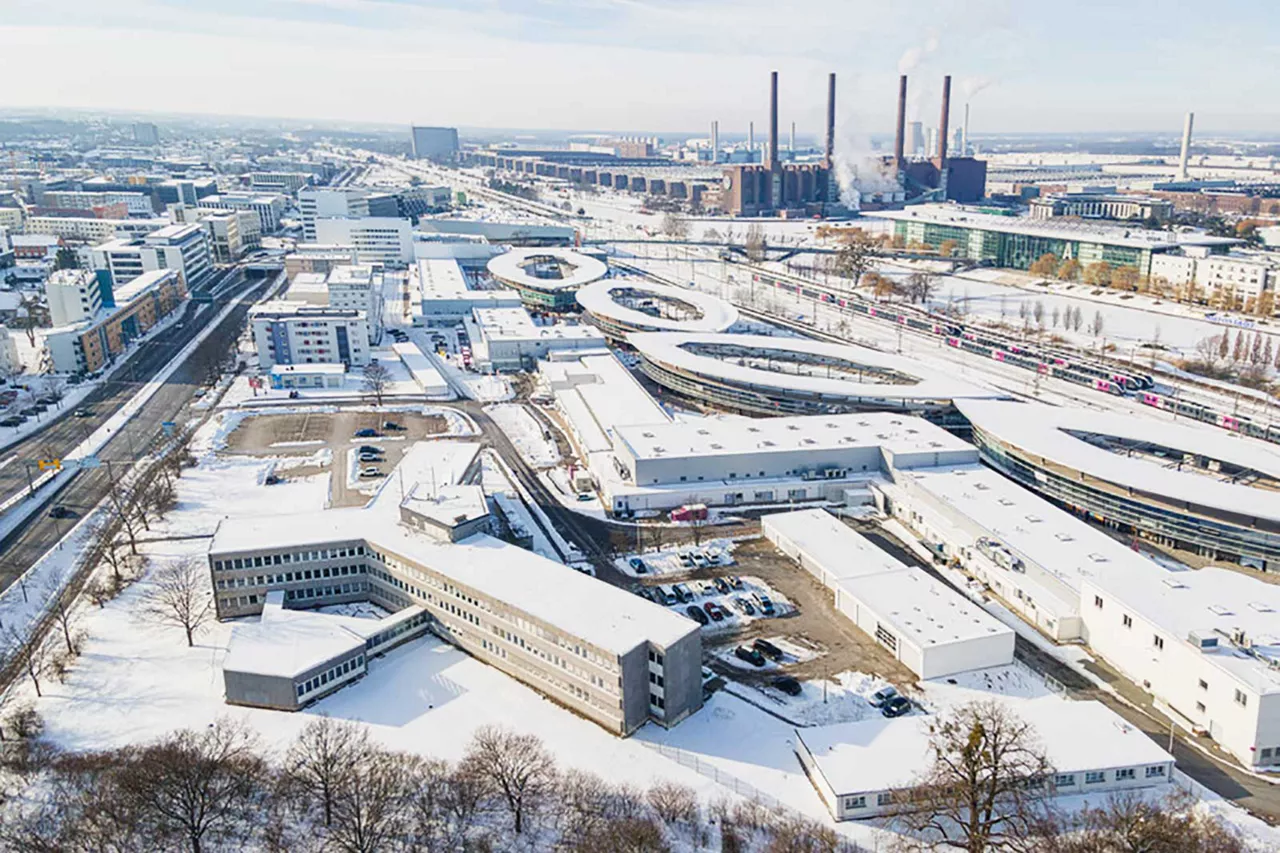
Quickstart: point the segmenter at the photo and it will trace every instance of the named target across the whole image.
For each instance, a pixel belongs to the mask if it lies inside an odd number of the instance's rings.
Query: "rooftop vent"
[[[979,482],[974,484],[975,488],[980,491],[986,491],[990,489],[988,485],[984,483]]]
[[[1187,586],[1177,579],[1172,577],[1162,579],[1162,582],[1171,589],[1185,589]]]
[[[1033,514],[1030,514],[1025,517],[1028,521],[1034,524],[1043,522],[1043,518]]]
[[[1002,497],[998,499],[999,503],[1004,506],[1010,506],[1014,505],[1014,502],[1008,498]]]
[[[1218,604],[1208,605],[1208,609],[1215,614],[1221,616],[1231,615],[1232,611],[1228,607]]]
[[[1096,553],[1090,553],[1088,556],[1091,561],[1098,563],[1107,562],[1107,559],[1104,555]]]
[[[722,445],[717,443],[713,443],[709,446],[713,449],[719,450],[720,449],[724,449]]]
[[[1254,601],[1255,602],[1250,602],[1249,607],[1258,612],[1267,613],[1274,612],[1274,608],[1266,602]]]

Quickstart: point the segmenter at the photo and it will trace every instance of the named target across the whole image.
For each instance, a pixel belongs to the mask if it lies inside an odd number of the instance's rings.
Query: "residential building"
[[[383,275],[371,264],[337,265],[329,273],[326,280],[327,300],[331,307],[352,309],[362,311],[367,318],[371,344],[381,338],[383,303],[382,297]]]
[[[255,306],[248,312],[261,368],[269,368],[277,364],[302,364],[329,363],[360,367],[368,363],[370,358],[369,333],[365,314],[358,310],[314,305],[292,300],[272,300]]]
[[[202,197],[195,203],[201,208],[222,208],[240,211],[251,211],[258,216],[261,234],[272,234],[280,228],[280,219],[286,208],[286,197],[277,193],[228,192]]]
[[[26,215],[23,207],[15,205],[11,206],[5,205],[0,205],[0,227],[11,234],[23,233]]]
[[[408,219],[381,217],[369,217],[360,219],[338,218],[318,219],[316,223],[317,240],[321,243],[348,245],[354,248],[356,263],[379,263],[390,266],[402,267],[413,261],[412,226]]]
[[[150,195],[140,192],[112,191],[97,191],[93,192],[61,190],[48,190],[43,193],[42,205],[46,207],[87,211],[116,204],[125,204],[127,216],[134,217],[151,217],[155,215]]]
[[[139,237],[170,225],[166,218],[128,219],[101,219],[90,217],[41,216],[29,218],[26,223],[26,233],[52,235],[68,239],[84,240],[97,243],[118,238]]]
[[[413,157],[417,159],[453,159],[460,150],[457,129],[452,127],[411,126],[411,142]]]
[[[45,334],[45,345],[54,370],[65,373],[78,374],[91,373],[101,369],[126,350],[130,343],[145,334],[161,320],[180,307],[188,294],[180,271],[168,269],[145,272],[127,283],[112,289],[113,306],[104,306],[92,316],[70,325],[56,326]]]
[[[160,269],[174,269],[180,271],[189,287],[198,289],[213,273],[212,257],[207,230],[200,224],[175,224],[167,226],[139,239],[118,239],[93,247],[90,252],[94,269],[109,271],[113,284],[119,285],[130,281],[143,272]]]
[[[0,325],[0,376],[7,377],[12,376],[20,372],[23,368],[18,348],[12,331],[6,325]]]
[[[91,270],[75,269],[54,270],[46,282],[45,290],[52,327],[60,327],[78,323],[95,316],[105,305],[113,305],[110,286]]]
[[[56,261],[58,252],[64,245],[63,239],[55,235],[45,234],[29,234],[13,233],[9,237],[16,261]]]

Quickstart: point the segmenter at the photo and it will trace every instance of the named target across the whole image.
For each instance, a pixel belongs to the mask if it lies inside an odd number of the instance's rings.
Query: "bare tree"
[[[109,471],[110,484],[108,492],[109,512],[106,519],[106,528],[110,529],[112,521],[118,522],[119,528],[124,534],[129,543],[131,554],[138,555],[137,540],[140,533],[140,527],[145,528],[144,519],[139,516],[136,490],[133,486],[118,482]]]
[[[67,656],[74,656],[79,653],[73,642],[72,634],[79,621],[79,614],[73,610],[73,597],[55,578],[46,583],[42,592],[45,600],[49,602],[50,613],[63,638]]]
[[[538,738],[494,726],[484,726],[476,731],[460,766],[461,772],[486,783],[503,800],[512,819],[515,833],[520,835],[526,827],[528,820],[551,790],[556,776],[554,761]]]
[[[214,611],[207,566],[197,558],[187,558],[163,567],[154,573],[153,584],[145,596],[140,613],[143,618],[156,623],[180,628],[184,631],[189,648],[194,645],[194,634],[213,617]]]
[[[834,258],[833,269],[838,274],[852,279],[852,288],[858,288],[863,275],[870,269],[879,245],[864,231],[857,229],[848,235],[843,245],[838,249]]]
[[[43,301],[34,292],[22,295],[17,311],[15,313],[14,323],[24,331],[31,347],[35,347],[35,329],[48,324],[48,310]]]
[[[173,849],[177,843],[192,853],[201,853],[206,849],[240,848],[257,827],[256,817],[265,795],[265,768],[255,736],[241,723],[221,719],[202,732],[178,731],[155,744],[127,753],[118,781],[119,794],[131,802],[155,841],[168,840],[163,849]]]
[[[902,813],[896,816],[920,850],[956,849],[977,853],[1014,850],[1044,817],[1043,805],[1050,786],[1052,769],[1031,726],[998,702],[988,701],[962,705],[940,715],[929,725],[931,762],[911,788],[902,792]]]
[[[375,406],[381,406],[386,392],[391,380],[391,374],[388,368],[376,359],[372,359],[363,369],[363,380],[364,390],[374,398]]]
[[[669,211],[664,215],[661,228],[664,234],[674,239],[686,239],[689,235],[689,224],[685,219],[673,211]]]
[[[287,752],[284,763],[285,771],[310,802],[319,802],[325,827],[331,825],[334,802],[353,771],[357,758],[368,749],[367,730],[348,721],[334,721],[325,715],[305,725]]]
[[[30,680],[38,698],[42,696],[42,680],[49,672],[54,656],[47,637],[27,637],[16,623],[9,622],[0,629],[0,640],[5,645],[4,658],[17,664]]]
[[[1043,330],[1045,324],[1044,322],[1045,308],[1043,302],[1038,299],[1034,304],[1032,311],[1032,315],[1035,322],[1038,327]]]
[[[409,799],[418,761],[416,757],[372,747],[357,755],[334,800],[333,819],[328,835],[336,848],[347,853],[377,853],[388,848],[408,830],[411,818]]]
[[[758,223],[753,223],[748,227],[744,241],[745,250],[748,259],[754,262],[758,262],[764,259],[767,249],[767,240],[762,226]]]
[[[696,792],[687,786],[665,781],[652,786],[647,793],[647,799],[656,814],[665,822],[669,824],[680,822],[694,822],[698,816],[698,800]]]
[[[1055,304],[1052,309],[1050,315],[1052,327],[1056,329],[1060,323],[1061,311],[1059,306]]]
[[[1101,806],[1087,806],[1078,812],[1056,816],[1038,831],[1038,853],[1169,853],[1244,853],[1246,847],[1239,836],[1215,816],[1196,809],[1194,798],[1180,791],[1161,800],[1154,800],[1135,792],[1120,792],[1110,796]]]
[[[911,274],[907,280],[906,292],[913,303],[918,301],[927,307],[930,298],[936,286],[936,276],[926,271],[918,271]]]

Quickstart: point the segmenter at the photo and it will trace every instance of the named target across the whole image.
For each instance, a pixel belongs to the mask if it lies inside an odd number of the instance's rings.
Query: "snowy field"
[[[531,466],[537,468],[548,468],[557,465],[560,461],[561,457],[554,441],[545,437],[544,429],[524,405],[512,403],[488,406],[485,410],[507,436],[525,461]]]

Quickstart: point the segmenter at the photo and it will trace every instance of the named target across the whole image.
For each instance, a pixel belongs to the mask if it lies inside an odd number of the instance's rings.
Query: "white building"
[[[140,237],[170,225],[166,218],[117,220],[82,217],[37,216],[28,218],[26,224],[26,232],[30,234],[43,234],[98,243],[112,239]]]
[[[381,334],[383,275],[370,264],[353,264],[334,267],[325,280],[329,306],[337,308],[346,308],[363,311],[368,321],[371,342],[378,340]]]
[[[150,196],[141,192],[113,191],[50,191],[43,193],[43,202],[46,207],[88,210],[93,208],[121,203],[125,204],[129,216],[154,217],[155,213]]]
[[[522,304],[519,294],[507,289],[473,289],[457,261],[451,258],[421,258],[410,270],[410,292],[418,292],[420,309],[414,320],[415,325],[451,324],[469,317],[475,308],[517,308]],[[415,251],[424,244],[419,241],[414,241]]]
[[[764,516],[762,523],[764,536],[834,592],[836,609],[923,679],[1012,663],[1015,633],[972,602],[923,571],[901,563],[824,510],[812,509]]]
[[[454,395],[447,382],[433,363],[416,344],[409,342],[392,344],[392,349],[424,395],[431,399],[453,399]]]
[[[316,235],[319,243],[346,245],[354,249],[358,263],[380,263],[393,266],[406,265],[413,260],[412,225],[408,219],[390,217],[369,217],[360,219],[340,218],[319,218],[316,223]]]
[[[114,285],[124,284],[146,271],[172,269],[181,271],[188,288],[197,288],[213,273],[213,259],[206,230],[199,224],[166,225],[143,238],[113,240],[94,247],[90,251],[93,268],[109,271]]]
[[[8,377],[18,373],[23,367],[16,342],[10,329],[4,325],[0,325],[0,376]]]
[[[55,328],[72,325],[94,317],[103,306],[102,287],[93,270],[73,269],[54,270],[45,285],[51,324]]]
[[[297,195],[303,228],[303,239],[307,242],[317,242],[316,224],[318,220],[329,218],[364,218],[370,215],[367,192],[357,188],[349,188],[314,187],[300,190]]]
[[[251,172],[248,176],[250,187],[255,190],[287,194],[292,194],[305,187],[310,185],[313,174],[304,172],[267,171]]]
[[[927,717],[909,716],[892,719],[878,718],[795,730],[794,750],[812,784],[836,821],[862,819],[902,810],[908,798],[904,795],[933,760]],[[1030,700],[997,699],[1013,715],[1030,725],[1053,770],[1052,778],[1027,781],[1032,785],[1044,785],[1049,796],[1105,793],[1168,784],[1173,779],[1174,759],[1140,730],[1128,724],[1097,701],[1071,702],[1051,696]]]
[[[197,207],[208,208],[218,208],[253,212],[259,219],[260,234],[272,234],[279,229],[281,217],[287,205],[285,196],[279,194],[231,192],[206,196],[197,202]]]
[[[598,350],[607,346],[603,333],[594,326],[551,322],[538,324],[523,307],[503,308],[474,308],[471,325],[476,331],[472,338],[476,363],[483,370],[505,371],[532,370],[538,361],[546,358],[553,352],[569,350]]]
[[[248,313],[261,368],[265,369],[277,364],[345,364],[351,366],[364,366],[370,359],[369,333],[365,314],[356,310],[309,305],[303,302],[286,300],[273,300],[255,305]]]
[[[1175,255],[1154,255],[1152,259],[1151,274],[1177,286],[1194,282],[1201,290],[1206,300],[1230,308],[1252,310],[1256,301],[1264,292],[1275,291],[1280,284],[1280,258],[1271,253],[1234,251],[1226,254],[1212,254],[1189,247],[1183,253]]]

